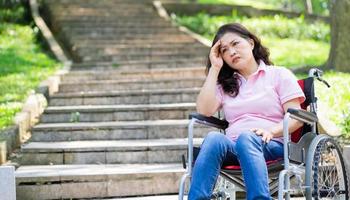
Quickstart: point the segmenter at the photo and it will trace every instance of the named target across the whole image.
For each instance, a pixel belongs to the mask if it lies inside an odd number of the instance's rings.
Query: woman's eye
[[[226,52],[226,49],[222,49],[221,51],[222,53]]]
[[[233,46],[237,46],[235,45],[239,44],[239,42],[235,42],[234,41]]]

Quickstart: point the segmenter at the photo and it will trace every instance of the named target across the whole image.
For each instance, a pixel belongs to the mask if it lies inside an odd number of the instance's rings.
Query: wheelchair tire
[[[309,190],[306,189],[307,199],[313,199],[317,200],[324,199],[340,199],[349,200],[349,181],[341,151],[339,146],[335,140],[330,137],[326,135],[318,135],[312,142],[309,149],[306,166],[306,185],[310,186]]]

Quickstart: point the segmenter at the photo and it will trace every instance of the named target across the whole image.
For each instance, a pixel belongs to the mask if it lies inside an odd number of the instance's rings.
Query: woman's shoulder
[[[292,71],[289,69],[285,67],[281,66],[270,65],[266,65],[266,73],[267,77],[275,83],[279,83],[284,81],[294,79],[296,80],[296,78]]]
[[[266,65],[266,68],[267,72],[271,73],[271,75],[279,77],[277,76],[288,76],[294,73],[289,69],[285,67],[281,66],[271,65]]]
[[[290,73],[290,69],[287,68],[283,66],[273,65],[266,65],[266,69],[270,71],[280,73],[287,72],[289,71]]]

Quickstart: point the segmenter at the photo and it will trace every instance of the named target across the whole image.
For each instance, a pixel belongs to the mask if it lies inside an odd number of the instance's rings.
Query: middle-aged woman
[[[214,39],[209,55],[206,80],[197,98],[197,112],[210,117],[221,108],[230,126],[226,129],[226,136],[218,132],[210,132],[203,141],[200,152],[195,162],[189,194],[189,200],[210,199],[216,181],[223,163],[240,163],[246,188],[247,200],[258,200],[271,199],[268,184],[267,160],[274,160],[283,157],[283,141],[282,137],[283,127],[282,122],[284,114],[288,108],[295,108],[300,109],[300,104],[306,99],[295,77],[288,69],[272,66],[267,49],[263,46],[257,37],[240,24],[234,23],[221,26]],[[302,124],[296,120],[290,119],[289,128],[291,132],[299,128]]]

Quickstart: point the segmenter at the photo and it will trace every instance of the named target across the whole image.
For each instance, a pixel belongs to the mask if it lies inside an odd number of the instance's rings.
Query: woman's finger
[[[214,52],[216,57],[219,57],[220,55],[220,48],[221,42],[219,39],[214,45],[212,48],[213,52]]]
[[[260,134],[258,135],[265,135],[264,132],[264,130],[260,129],[259,129],[256,131]]]
[[[250,131],[255,132],[256,132],[257,128],[254,128],[250,129]]]
[[[269,143],[272,138],[270,135],[266,140],[266,143]]]

